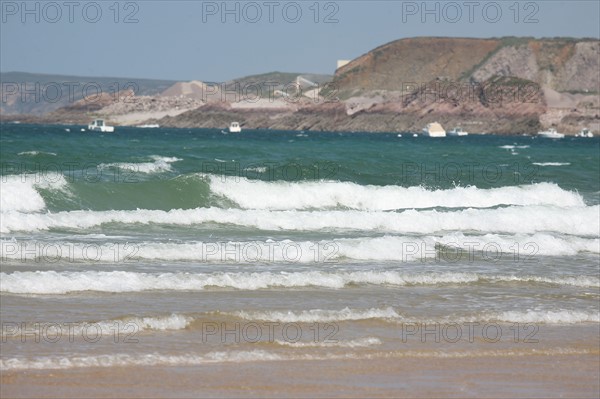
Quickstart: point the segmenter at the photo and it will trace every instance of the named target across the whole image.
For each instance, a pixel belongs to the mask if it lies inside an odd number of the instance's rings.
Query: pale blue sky
[[[338,59],[352,59],[382,44],[405,37],[426,36],[487,37],[512,36],[552,37],[557,36],[600,37],[600,1],[519,1],[489,1],[427,2],[426,7],[433,13],[425,14],[422,1],[320,1],[319,14],[315,14],[315,0],[306,1],[262,0],[254,2],[227,2],[227,7],[234,13],[222,15],[223,1],[119,1],[119,14],[115,14],[114,1],[96,1],[103,15],[96,17],[96,4],[91,1],[74,1],[72,6],[64,6],[65,0],[60,0],[50,5],[45,2],[28,2],[29,15],[24,11],[20,1],[1,0],[0,70],[76,75],[218,81],[269,71],[333,73]],[[138,23],[124,23],[125,17],[131,13]],[[337,22],[324,23],[325,17],[331,13]],[[296,8],[303,12],[296,23],[291,22],[296,16]],[[473,10],[471,22],[468,9]],[[69,13],[72,9],[72,23]]]

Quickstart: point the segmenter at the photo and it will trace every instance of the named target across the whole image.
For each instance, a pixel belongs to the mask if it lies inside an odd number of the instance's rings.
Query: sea
[[[600,296],[600,139],[567,137],[556,141],[518,133],[508,136],[470,134],[464,137],[429,138],[408,133],[382,133],[245,130],[239,135],[216,129],[185,129],[117,127],[113,134],[83,131],[81,126],[6,124],[1,125],[0,315],[2,330],[0,369],[3,373],[93,369],[162,367],[184,369],[202,365],[265,364],[300,361],[317,366],[323,360],[347,365],[356,360],[498,358],[521,362],[529,356],[599,356]]]

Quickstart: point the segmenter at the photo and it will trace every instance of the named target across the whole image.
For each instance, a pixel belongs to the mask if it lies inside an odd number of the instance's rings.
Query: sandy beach
[[[505,397],[518,398],[545,397],[595,398],[600,388],[598,373],[599,359],[598,352],[588,355],[533,355],[516,358],[486,357],[451,359],[427,359],[409,358],[331,361],[295,361],[224,364],[188,367],[113,367],[106,369],[89,369],[13,372],[1,372],[1,397],[6,398],[78,398],[109,397],[113,398],[186,397],[369,397],[445,398],[466,397],[495,398]]]

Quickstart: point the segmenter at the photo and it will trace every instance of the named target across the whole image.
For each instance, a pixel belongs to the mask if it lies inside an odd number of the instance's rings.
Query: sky
[[[274,71],[333,74],[338,60],[355,58],[381,45],[401,38],[421,36],[470,37],[531,36],[540,38],[560,36],[600,38],[600,1],[470,1],[296,1],[274,0],[242,1],[69,1],[0,1],[0,70],[69,75],[144,78],[180,80],[224,81],[243,76]]]

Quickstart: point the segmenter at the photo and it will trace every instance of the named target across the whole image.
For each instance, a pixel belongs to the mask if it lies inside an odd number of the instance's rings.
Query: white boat
[[[447,133],[448,136],[466,136],[469,134],[466,130],[465,132],[461,127],[455,127],[455,128],[451,130],[448,132]]]
[[[88,130],[92,131],[107,132],[114,132],[114,128],[115,127],[106,125],[102,119],[96,119],[89,125],[88,126]]]
[[[137,126],[139,128],[160,128],[160,125],[158,124],[146,124]]]
[[[561,133],[558,133],[555,128],[551,128],[546,131],[544,131],[538,132],[537,136],[542,138],[559,139],[564,138],[565,135]]]
[[[429,123],[423,130],[423,134],[424,136],[433,137],[446,137],[446,132],[443,128],[438,122],[433,122],[435,123]]]
[[[240,124],[237,122],[232,122],[229,127],[229,132],[232,133],[241,133],[242,130]]]
[[[583,128],[580,132],[576,134],[576,137],[589,138],[593,138],[594,136],[592,132],[588,129],[587,128]]]

